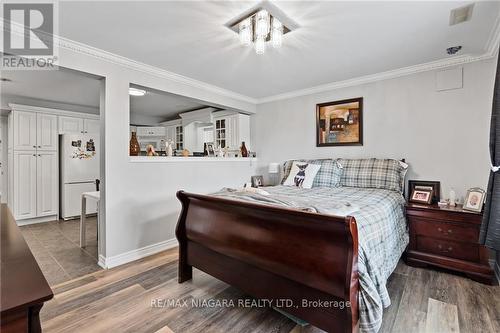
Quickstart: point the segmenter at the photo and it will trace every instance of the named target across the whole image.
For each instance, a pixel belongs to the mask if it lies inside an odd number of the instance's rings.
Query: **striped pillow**
[[[313,164],[317,164],[321,165],[321,166],[313,182],[312,187],[339,187],[341,178],[342,170],[339,165],[338,161],[331,159],[314,159],[308,160],[303,159],[299,160],[290,160],[285,162],[283,166],[284,174],[283,172],[282,185],[288,177],[294,161],[303,162]]]
[[[401,178],[404,173],[403,167],[398,160],[390,159],[378,159],[373,158],[369,159],[340,159],[338,160],[343,169],[341,180],[341,185],[349,187],[374,188],[384,189],[402,192],[402,186],[405,180]]]

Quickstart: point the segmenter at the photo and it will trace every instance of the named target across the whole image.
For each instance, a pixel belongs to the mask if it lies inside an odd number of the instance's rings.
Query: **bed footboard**
[[[177,225],[176,234],[179,244],[179,283],[192,279],[192,266],[197,268],[255,297],[272,301],[275,306],[329,332],[357,332],[359,322],[358,305],[358,281],[357,260],[358,250],[356,221],[353,217],[337,217],[273,206],[269,206],[179,191],[176,195],[182,204],[182,211]]]

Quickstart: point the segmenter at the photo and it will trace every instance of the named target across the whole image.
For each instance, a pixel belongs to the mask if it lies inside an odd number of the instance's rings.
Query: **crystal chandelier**
[[[271,14],[265,9],[260,8],[249,15],[227,26],[239,34],[239,39],[242,45],[247,46],[252,46],[255,48],[255,52],[260,55],[265,53],[267,42],[270,42],[275,49],[281,47],[284,34],[290,31],[290,29],[284,26],[280,20]]]

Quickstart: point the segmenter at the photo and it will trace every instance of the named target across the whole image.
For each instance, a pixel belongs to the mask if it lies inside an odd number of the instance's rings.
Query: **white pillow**
[[[294,161],[291,168],[289,175],[283,184],[283,185],[288,186],[294,186],[308,189],[312,188],[313,181],[321,166],[317,164],[310,164],[306,162]]]

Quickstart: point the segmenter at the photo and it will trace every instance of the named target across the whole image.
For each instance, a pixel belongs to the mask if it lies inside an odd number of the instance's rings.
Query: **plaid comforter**
[[[355,217],[357,222],[359,247],[358,265],[360,289],[359,297],[360,327],[361,332],[377,332],[382,324],[383,309],[391,304],[386,284],[388,278],[394,270],[409,240],[404,211],[404,199],[400,193],[389,190],[366,188],[341,187],[337,188],[317,187],[305,189],[280,185],[263,189],[271,195],[265,195],[225,189],[213,195],[241,200],[256,201],[266,204],[281,205],[325,214],[342,215],[342,206],[355,207],[355,211],[350,210],[347,214]]]

